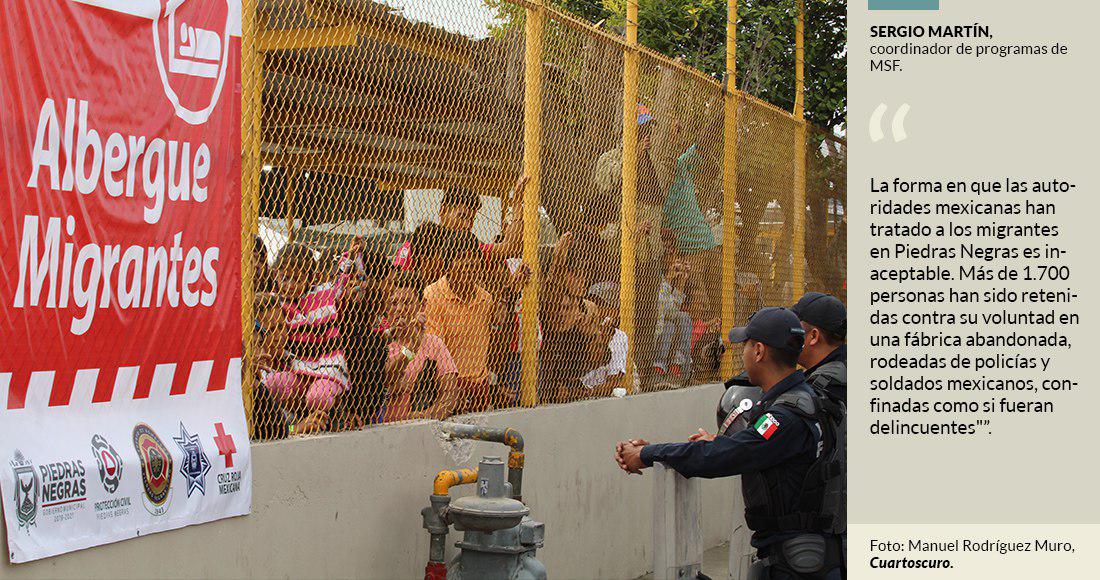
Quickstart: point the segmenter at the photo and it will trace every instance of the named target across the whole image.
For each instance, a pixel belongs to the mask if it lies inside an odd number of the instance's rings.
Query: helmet
[[[717,410],[718,435],[725,435],[734,433],[747,427],[747,421],[742,415],[747,411],[752,409],[763,396],[763,391],[749,382],[747,374],[743,373],[726,382],[726,390],[720,400]]]

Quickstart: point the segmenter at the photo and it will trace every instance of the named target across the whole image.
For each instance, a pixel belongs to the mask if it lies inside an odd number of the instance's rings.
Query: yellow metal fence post
[[[804,36],[805,0],[797,0],[796,39],[796,86],[794,115],[796,124],[795,143],[795,187],[793,198],[793,234],[794,238],[792,246],[793,263],[792,272],[792,301],[801,296],[804,291],[806,266],[805,255],[806,185],[806,124],[804,110]]]
[[[257,233],[257,221],[260,162],[262,95],[263,80],[262,71],[262,56],[257,50],[256,42],[259,31],[256,21],[257,0],[244,0],[242,19],[242,128],[241,222],[242,234],[241,263],[241,314],[244,363],[242,367],[242,395],[247,422],[251,432],[255,435],[256,427],[253,418],[255,374],[251,364],[253,360],[253,317],[254,290],[253,240]]]
[[[637,346],[637,335],[634,327],[636,282],[635,278],[636,256],[635,236],[636,224],[637,154],[637,117],[639,66],[638,35],[638,0],[627,0],[626,29],[627,45],[624,50],[623,89],[622,197],[621,218],[620,312],[621,328],[627,335],[629,347],[623,384],[628,386],[630,392],[634,391],[633,361]]]
[[[736,211],[737,176],[737,149],[738,141],[737,118],[739,102],[736,90],[736,52],[737,0],[728,0],[726,51],[726,83],[724,99],[723,167],[722,276],[722,327],[727,333],[736,323],[736,268],[737,246]],[[723,378],[733,375],[733,348],[723,355],[720,373]]]
[[[542,80],[544,31],[546,15],[541,0],[530,2],[526,10],[525,34],[524,105],[524,144],[523,155],[524,173],[529,176],[523,200],[523,260],[533,271],[533,282],[524,290],[522,300],[522,325],[521,332],[522,350],[521,403],[524,407],[538,405],[537,383],[538,361],[539,281],[542,277],[539,265],[539,215],[541,180],[543,84]]]

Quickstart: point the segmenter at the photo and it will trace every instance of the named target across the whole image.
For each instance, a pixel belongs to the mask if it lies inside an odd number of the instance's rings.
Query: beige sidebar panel
[[[1096,388],[1100,221],[1097,100],[1100,5],[1084,1],[924,0],[851,0],[849,38],[849,282],[851,356],[849,439],[849,577],[856,580],[894,578],[1100,578],[1100,431],[1100,389]]]

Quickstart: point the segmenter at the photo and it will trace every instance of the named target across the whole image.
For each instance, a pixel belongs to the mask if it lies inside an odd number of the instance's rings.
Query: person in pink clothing
[[[327,414],[335,404],[337,397],[348,389],[350,381],[339,328],[339,307],[344,287],[344,276],[332,282],[318,281],[317,263],[308,247],[289,243],[280,254],[275,266],[285,323],[285,343],[282,357],[262,379],[262,383],[290,416],[294,433],[323,429],[327,424]],[[299,413],[309,415],[297,422]]]
[[[384,420],[388,422],[424,418],[442,419],[449,415],[455,399],[458,369],[450,352],[440,337],[424,330],[426,320],[422,299],[423,285],[418,274],[412,270],[398,274],[393,280],[387,307],[387,319],[392,322],[388,331],[390,339],[385,377],[389,392]]]

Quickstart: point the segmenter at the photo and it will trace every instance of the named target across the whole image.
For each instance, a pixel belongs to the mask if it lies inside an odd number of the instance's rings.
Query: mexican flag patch
[[[760,435],[766,439],[769,439],[778,430],[779,424],[778,420],[770,413],[767,413],[760,417],[755,424],[755,429]]]

